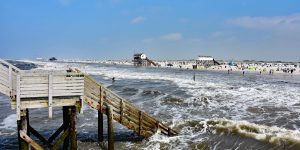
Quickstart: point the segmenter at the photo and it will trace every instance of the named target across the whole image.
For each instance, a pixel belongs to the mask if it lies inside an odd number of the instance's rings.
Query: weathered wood
[[[65,106],[63,108],[63,125],[67,127],[67,128],[64,129],[64,133],[66,133],[68,131],[69,133],[70,120],[70,112],[69,107]],[[69,141],[69,134],[68,135],[67,133],[66,138],[64,138],[63,150],[64,149],[68,149],[70,139]]]
[[[44,100],[46,99],[42,100],[22,100],[21,103],[21,109],[32,108],[44,108],[48,107],[48,100]],[[77,97],[73,97],[75,98],[66,99],[66,98],[59,100],[59,98],[54,98],[52,107],[70,106],[72,106],[79,105],[80,101],[81,100]],[[16,108],[16,101],[11,101],[12,110]]]
[[[75,106],[72,106],[71,109],[70,114],[71,112],[70,117],[70,134],[71,148],[72,150],[76,150],[77,148],[77,142],[76,127],[76,110]]]
[[[21,108],[20,103],[21,103],[20,98],[21,98],[20,93],[20,75],[18,75],[17,78],[17,89],[16,94],[17,92],[16,98],[16,102],[17,100],[16,105],[16,110],[17,116],[17,120],[20,120],[21,116],[20,115]]]
[[[9,77],[8,79],[9,81],[9,88],[11,92],[13,89],[13,85],[12,85],[13,83],[12,79],[13,81],[12,72],[12,68],[13,67],[9,66],[9,75],[8,73]]]
[[[48,90],[49,94],[48,92],[48,104],[49,118],[52,118],[52,112],[53,114],[52,110],[52,106],[53,96],[52,98],[53,90],[53,84],[52,86],[53,79],[53,75],[51,74],[49,74],[49,77],[48,82],[49,80],[48,86],[49,84]]]
[[[34,149],[39,150],[43,150],[43,148],[29,137],[26,133],[25,131],[21,130],[20,132],[20,136],[22,140],[23,140],[27,143],[31,145]],[[24,147],[20,148],[23,150],[27,150],[30,148],[27,147],[23,148]]]
[[[110,150],[114,150],[114,134],[113,130],[112,115],[112,111],[109,105],[106,105],[107,109],[106,108],[107,113],[106,111],[107,117],[107,121],[108,125],[107,123],[108,129],[108,149]]]
[[[25,133],[25,135],[28,131],[28,126],[27,126],[28,124],[26,115],[25,115],[21,116],[19,120],[17,120],[18,133],[19,143],[19,149],[22,150],[28,150],[29,148],[29,146],[24,139],[22,141],[21,131],[24,131]],[[26,114],[26,112],[24,113]]]
[[[98,142],[103,142],[104,139],[103,134],[103,114],[99,109],[98,112]]]
[[[37,138],[47,147],[52,147],[51,142],[47,142],[49,141],[46,139],[33,128],[29,125],[28,127],[30,128],[28,128],[30,133],[31,133]]]
[[[51,143],[56,139],[54,138],[57,138],[62,131],[66,130],[67,127],[63,124],[49,137],[48,142]]]
[[[53,146],[54,147],[50,150],[55,150],[59,149],[62,143],[67,139],[69,138],[67,138],[70,132],[70,130],[68,127],[64,132],[59,138]],[[65,150],[68,148],[65,149],[65,147],[64,148]]]
[[[103,134],[103,115],[102,110],[103,102],[102,98],[103,100],[102,94],[102,90],[100,86],[99,91],[99,102],[98,102],[100,109],[99,107],[98,114],[98,142],[103,142],[104,139]]]

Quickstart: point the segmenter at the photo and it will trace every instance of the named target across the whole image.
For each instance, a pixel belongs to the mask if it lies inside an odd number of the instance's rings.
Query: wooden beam
[[[70,132],[69,133],[70,129],[68,127],[61,136],[56,142],[53,146],[51,150],[55,150],[59,149],[61,145],[67,138]],[[64,147],[63,149],[67,150],[65,149],[68,149]]]
[[[108,150],[114,150],[114,138],[113,125],[113,121],[112,123],[113,118],[112,118],[113,116],[112,111],[109,105],[106,105],[107,122],[108,124],[107,123],[108,129]]]
[[[57,138],[62,131],[66,130],[66,126],[63,124],[57,129],[59,130],[57,130],[49,137],[48,142],[51,143]]]
[[[21,130],[20,132],[20,136],[22,140],[24,140],[27,144],[31,145],[34,149],[39,150],[43,150],[43,148],[29,137],[26,133],[26,131]],[[24,150],[28,150],[28,148],[24,148]]]
[[[29,129],[28,127],[30,133],[31,133],[37,138],[47,147],[52,147],[51,142],[47,142],[49,141],[47,140],[33,128],[29,125]]]

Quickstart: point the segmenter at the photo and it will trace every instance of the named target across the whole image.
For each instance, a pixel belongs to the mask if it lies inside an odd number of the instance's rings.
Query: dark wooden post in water
[[[28,130],[28,128],[29,120],[27,120],[28,118],[28,109],[23,111],[23,116],[21,116],[21,119],[17,121],[18,133],[19,149],[22,150],[28,150],[29,148],[29,144],[21,138],[20,132],[22,131],[26,133],[30,132]]]
[[[70,120],[69,107],[67,106],[63,106],[63,121],[64,131],[65,133],[68,129]],[[69,134],[65,139],[63,145],[63,149],[67,149],[69,146]]]
[[[72,150],[76,150],[77,148],[77,142],[76,127],[76,108],[75,106],[71,106],[69,110],[70,110],[70,137],[71,145],[70,149]]]
[[[112,117],[112,112],[111,108],[107,105],[106,106],[107,119],[108,127],[108,149],[110,150],[114,150],[114,137],[113,128],[112,119],[113,115]]]
[[[99,88],[100,94],[100,98],[99,105],[100,107],[98,111],[98,142],[103,142],[104,137],[103,136],[103,120],[102,105],[102,89],[101,87]]]

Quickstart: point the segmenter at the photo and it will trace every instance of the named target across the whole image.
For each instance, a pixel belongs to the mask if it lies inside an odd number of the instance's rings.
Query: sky
[[[196,59],[198,55],[210,55],[217,59],[232,60],[267,60],[300,61],[300,0],[294,0],[25,0],[0,0],[0,58],[9,59],[28,59],[56,57],[60,59],[95,59],[100,60],[131,59],[134,53],[145,52],[150,59],[171,59],[175,60],[186,59]]]

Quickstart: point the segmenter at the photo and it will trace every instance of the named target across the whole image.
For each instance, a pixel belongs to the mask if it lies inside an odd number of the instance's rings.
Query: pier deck
[[[60,148],[59,146],[64,142],[64,148],[68,148],[69,144],[67,143],[71,142],[70,149],[77,149],[76,143],[76,130],[75,126],[76,116],[76,112],[80,111],[84,102],[94,109],[98,110],[98,140],[103,142],[103,114],[104,114],[135,132],[141,136],[147,138],[159,131],[163,134],[170,136],[178,134],[178,133],[133,105],[98,82],[88,75],[80,72],[80,70],[73,70],[71,69],[63,71],[27,71],[21,70],[3,60],[0,59],[0,92],[10,97],[12,109],[16,109],[20,145],[20,147],[26,149],[30,145],[36,149],[46,148],[55,149]],[[63,107],[64,121],[61,127],[47,140],[31,127],[29,123],[29,109],[36,108],[48,108],[50,118],[53,116],[52,111],[53,107]],[[40,140],[43,145],[41,146],[30,138],[30,132]],[[57,140],[54,144],[53,142],[57,137]]]

